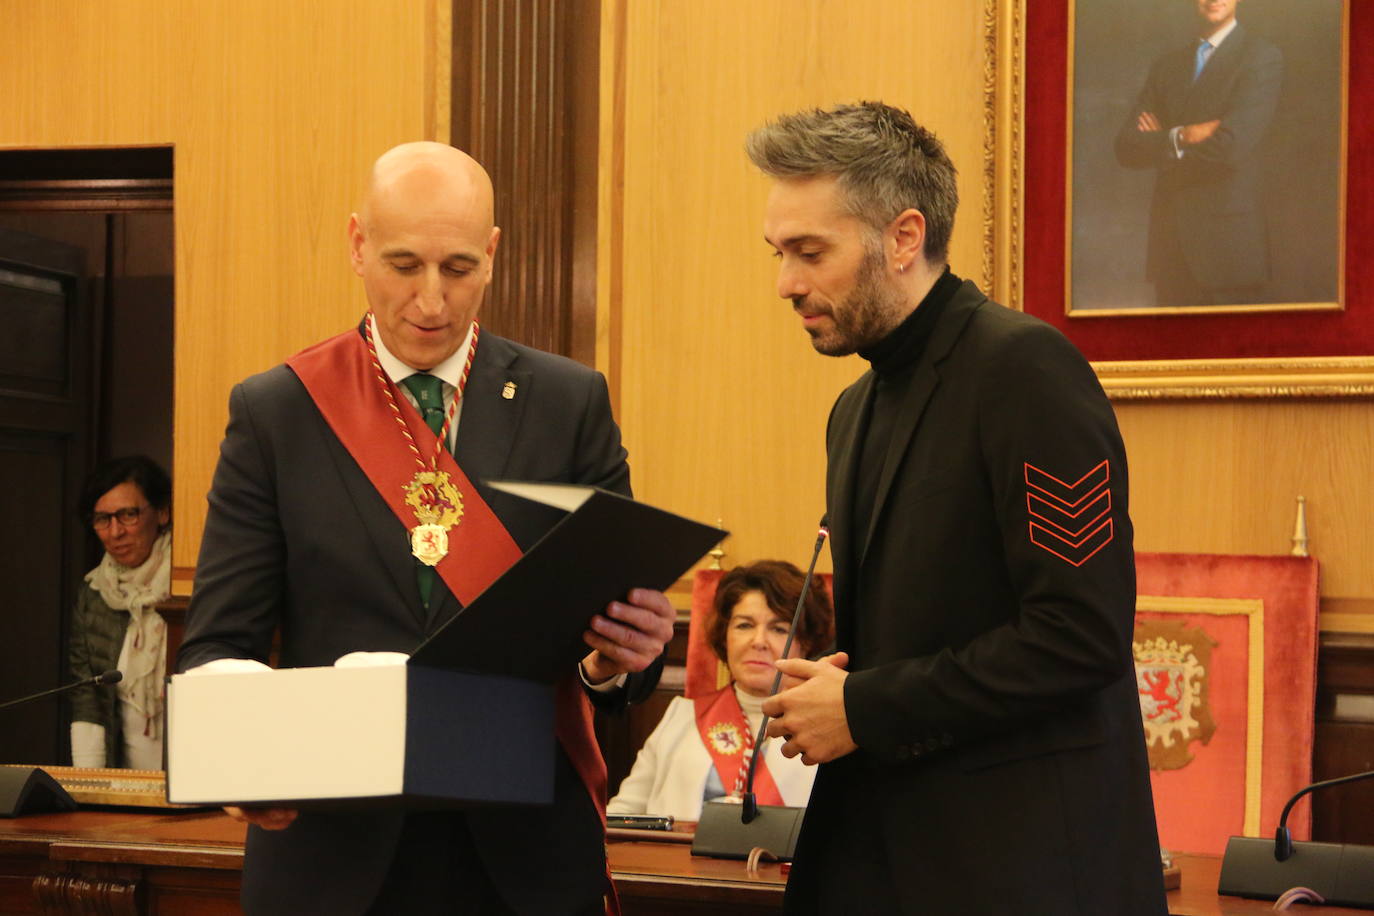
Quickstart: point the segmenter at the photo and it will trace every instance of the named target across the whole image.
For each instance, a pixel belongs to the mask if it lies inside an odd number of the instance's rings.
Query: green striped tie
[[[416,373],[402,380],[402,384],[409,390],[416,400],[422,417],[437,437],[441,434],[445,416],[443,401],[443,384],[442,380],[427,373]],[[416,559],[417,581],[423,604],[428,608],[436,573],[435,569]]]

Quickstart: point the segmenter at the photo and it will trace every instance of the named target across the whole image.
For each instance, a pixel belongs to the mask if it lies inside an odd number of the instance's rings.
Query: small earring
[[[897,268],[899,273],[904,273],[906,264],[902,263],[898,263]]]

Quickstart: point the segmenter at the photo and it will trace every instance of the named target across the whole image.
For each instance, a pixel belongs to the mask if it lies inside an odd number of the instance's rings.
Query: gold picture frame
[[[1329,309],[1280,313],[1262,306],[1239,314],[1216,315],[1190,310],[1188,315],[1156,314],[1150,316],[1070,318],[1064,304],[1064,273],[1058,273],[1048,285],[1044,277],[1046,231],[1058,234],[1062,246],[1066,214],[1064,133],[1059,134],[1059,155],[1045,154],[1046,110],[1051,130],[1065,126],[1069,0],[1039,0],[1028,9],[1025,0],[985,0],[983,281],[1000,302],[1057,324],[1090,358],[1109,396],[1115,399],[1293,397],[1374,397],[1374,345],[1346,354],[1305,353],[1295,345],[1303,319],[1341,319],[1374,341],[1374,294],[1374,270],[1353,246],[1363,245],[1363,221],[1374,221],[1359,208],[1349,209],[1340,280],[1346,309],[1338,314]],[[1187,334],[1190,326],[1200,335],[1214,334],[1219,322],[1263,322],[1261,336],[1272,329],[1273,343],[1266,342],[1263,355],[1163,357],[1143,351],[1138,358],[1098,358],[1096,342],[1082,328],[1109,323],[1126,330],[1113,333],[1151,343],[1164,329]],[[1374,41],[1374,16],[1347,2],[1348,54],[1352,60]],[[1374,93],[1374,79],[1363,78],[1352,74],[1346,105],[1352,110]],[[1345,139],[1348,159],[1368,156],[1357,119]],[[1341,187],[1345,200],[1356,200],[1369,189],[1352,175]],[[1057,198],[1044,187],[1057,183],[1060,210],[1043,217],[1042,202]],[[1049,285],[1058,291],[1028,303]],[[1057,271],[1065,270],[1061,247]]]

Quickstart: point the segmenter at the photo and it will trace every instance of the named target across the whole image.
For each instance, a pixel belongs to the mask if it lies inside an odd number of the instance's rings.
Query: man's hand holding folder
[[[590,683],[598,684],[622,674],[642,671],[657,659],[672,636],[676,612],[664,594],[654,590],[638,588],[630,590],[625,601],[612,601],[602,613],[593,617],[583,639],[593,650],[582,662],[584,674]]]

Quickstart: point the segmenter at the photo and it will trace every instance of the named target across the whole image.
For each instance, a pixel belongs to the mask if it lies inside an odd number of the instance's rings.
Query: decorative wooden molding
[[[426,43],[424,64],[425,120],[424,133],[425,139],[443,143],[450,143],[453,75],[452,66],[453,37],[452,32],[452,5],[450,0],[426,0]]]
[[[503,231],[482,321],[490,330],[537,348],[574,357],[589,365],[594,362],[598,109],[599,91],[594,75],[599,73],[600,0],[456,0],[453,7],[453,60],[451,141],[486,165],[495,185],[496,221]]]
[[[1022,309],[1022,213],[1024,94],[1024,0],[984,0],[984,51],[983,284],[997,302],[1018,310]]]
[[[1338,634],[1362,634],[1366,642],[1374,633],[1374,599],[1360,598],[1325,598],[1321,600],[1319,614],[1319,628],[1323,633]],[[1370,669],[1370,681],[1374,684],[1374,668]],[[1340,641],[1340,636],[1332,635],[1333,643]],[[1374,650],[1374,643],[1368,647]]]
[[[1095,362],[1093,366],[1109,397],[1116,399],[1182,399],[1230,397],[1327,397],[1374,396],[1374,357],[1320,357],[1302,358],[1280,357],[1263,359],[1136,361]]]
[[[996,194],[999,184],[997,151],[999,135],[999,98],[998,85],[999,63],[1003,59],[998,50],[999,22],[998,0],[984,0],[983,13],[983,151],[982,264],[982,288],[995,296],[998,216]]]
[[[171,180],[154,179],[0,181],[0,210],[54,210],[103,212],[133,210],[168,211],[173,209]]]
[[[607,38],[600,50],[600,87],[598,147],[598,176],[605,175],[607,180],[597,182],[597,221],[596,230],[598,270],[594,279],[596,308],[593,328],[595,365],[607,378],[613,412],[619,417],[623,353],[622,349],[624,266],[624,184],[626,144],[627,50],[628,11],[627,0],[607,0],[602,7],[601,33]]]
[[[134,866],[87,864],[78,871],[48,865],[33,879],[32,891],[41,913],[97,913],[103,916],[137,916],[145,911],[141,868]]]

